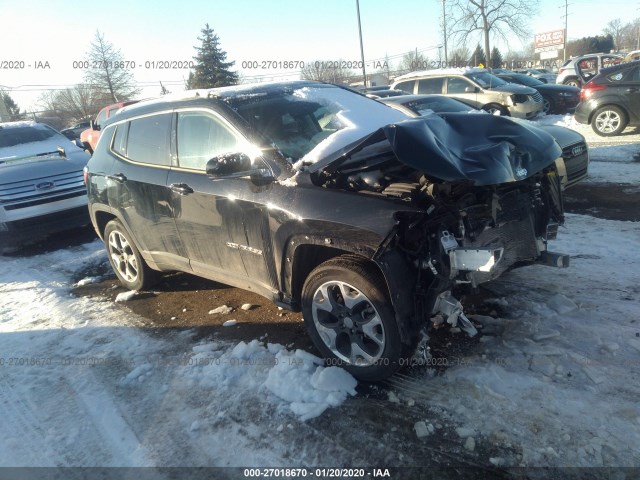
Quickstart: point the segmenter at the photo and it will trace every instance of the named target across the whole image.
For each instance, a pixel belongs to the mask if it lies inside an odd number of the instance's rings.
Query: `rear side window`
[[[395,89],[401,90],[408,93],[413,94],[415,80],[401,82],[395,86]]]
[[[131,121],[129,127],[126,153],[127,158],[139,162],[160,165],[170,165],[170,136],[171,114],[169,113],[136,119]]]
[[[607,75],[607,79],[612,82],[618,82],[623,81],[627,82],[631,81],[631,82],[635,81],[636,82],[640,81],[640,68],[631,68],[631,69],[615,72]]]
[[[472,86],[467,80],[457,77],[452,77],[448,79],[447,93],[452,94],[460,94],[467,93],[465,89]]]
[[[218,118],[205,112],[178,112],[177,139],[177,153],[179,166],[186,168],[205,170],[207,162],[214,157],[227,153],[237,152],[240,148],[240,138]]]
[[[418,94],[442,94],[442,88],[443,78],[428,78],[426,79],[422,79],[418,81]]]

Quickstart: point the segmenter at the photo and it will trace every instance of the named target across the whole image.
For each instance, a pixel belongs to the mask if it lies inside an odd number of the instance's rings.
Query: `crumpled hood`
[[[312,166],[311,172],[323,169],[332,170],[339,167],[349,156],[372,144],[386,140],[399,161],[425,174],[432,179],[449,182],[468,181],[479,186],[493,185],[523,180],[551,165],[561,156],[561,149],[550,134],[534,126],[514,122],[510,119],[491,115],[470,115],[466,113],[451,113],[424,116],[385,126],[359,142],[341,155]]]

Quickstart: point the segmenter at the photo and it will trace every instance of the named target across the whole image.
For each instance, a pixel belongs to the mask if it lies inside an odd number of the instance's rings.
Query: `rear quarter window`
[[[407,81],[401,82],[394,87],[396,88],[394,89],[401,90],[410,94],[413,94],[415,80],[410,80],[412,81]]]
[[[606,76],[608,80],[614,83],[624,81],[626,82],[631,81],[637,82],[640,81],[640,68],[631,68],[631,69],[615,72]]]
[[[130,122],[126,150],[126,157],[134,161],[143,163],[167,166],[170,165],[170,137],[171,117],[171,113],[167,113],[135,119]]]

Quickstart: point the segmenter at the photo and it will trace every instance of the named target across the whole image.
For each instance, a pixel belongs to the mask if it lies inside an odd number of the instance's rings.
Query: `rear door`
[[[629,114],[631,123],[638,123],[640,120],[640,67],[636,67],[616,72],[608,75],[607,79],[610,83],[610,88],[614,88],[617,97],[620,103]]]
[[[114,188],[109,189],[118,196],[111,201],[111,205],[117,205],[121,216],[142,249],[148,251],[156,263],[166,267],[177,267],[183,270],[189,269],[173,218],[171,199],[171,193],[167,186],[167,182],[171,161],[170,144],[171,112],[148,115],[118,124],[110,147],[111,153],[117,157],[111,172],[107,179]]]

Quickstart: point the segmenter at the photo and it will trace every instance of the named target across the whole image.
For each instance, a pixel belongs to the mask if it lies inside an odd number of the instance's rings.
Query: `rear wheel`
[[[613,106],[606,106],[597,110],[592,118],[591,125],[595,133],[601,136],[614,136],[620,134],[626,127],[627,122],[625,114],[620,108]]]
[[[549,97],[545,96],[543,96],[543,111],[545,114],[549,114],[553,112],[554,108],[554,106],[553,102]]]
[[[113,269],[121,283],[130,290],[142,290],[151,286],[157,281],[159,273],[148,267],[128,232],[118,220],[112,220],[106,226],[104,234],[104,239],[109,259]]]
[[[563,82],[564,85],[574,86],[575,87],[582,88],[582,83],[579,79],[572,77]]]
[[[311,272],[305,283],[302,293],[302,307],[304,319],[308,332],[314,344],[326,359],[328,364],[341,366],[360,380],[369,381],[381,380],[391,375],[401,366],[403,351],[395,315],[387,295],[385,285],[378,271],[357,258],[350,256],[342,256],[324,263]]]

